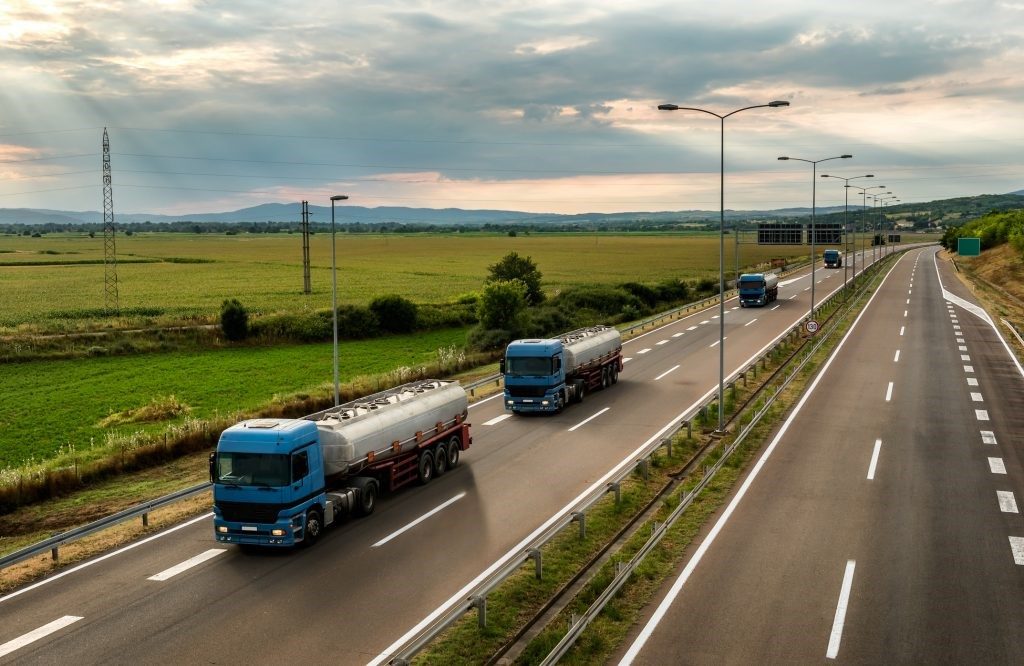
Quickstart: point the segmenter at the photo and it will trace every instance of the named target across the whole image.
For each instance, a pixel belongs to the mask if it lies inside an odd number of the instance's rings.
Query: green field
[[[90,448],[90,442],[103,443],[105,431],[125,433],[141,429],[160,431],[170,422],[101,428],[96,424],[111,412],[141,407],[153,398],[173,395],[192,408],[192,416],[203,418],[251,409],[269,401],[273,396],[313,390],[332,379],[332,344],[314,344],[266,348],[242,348],[196,353],[176,353],[5,364],[0,377],[0,469],[21,465],[33,457],[37,462],[73,445],[79,452]],[[435,360],[437,348],[464,345],[466,329],[457,329],[344,343],[340,346],[339,363],[342,382],[356,376],[387,372],[400,365],[412,366]]]
[[[571,285],[633,281],[654,282],[669,278],[695,279],[718,276],[718,237],[712,234],[662,235],[585,234],[509,236],[470,233],[441,235],[338,235],[337,251],[339,303],[365,304],[381,294],[396,293],[420,303],[446,302],[463,293],[481,289],[488,267],[511,250],[532,257],[543,274],[544,288],[550,293]],[[119,294],[121,308],[159,308],[173,315],[215,315],[224,299],[237,298],[254,313],[312,310],[330,308],[330,235],[318,234],[311,237],[311,274],[313,293],[303,296],[300,234],[241,234],[234,236],[203,234],[142,233],[117,239]],[[56,234],[40,237],[0,236],[0,327],[11,329],[19,325],[57,319],[71,311],[103,308],[103,265],[74,263],[103,260],[102,239],[83,235]],[[744,243],[739,249],[743,265],[754,265],[776,257],[794,257],[808,252],[801,246],[767,247]],[[733,265],[733,240],[726,238],[726,271]]]

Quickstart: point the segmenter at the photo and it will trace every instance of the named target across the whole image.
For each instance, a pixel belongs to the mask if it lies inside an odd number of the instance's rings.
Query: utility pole
[[[108,312],[119,313],[115,232],[112,196],[112,184],[108,130],[104,127],[102,142],[103,217],[104,251],[104,300],[105,308]]]
[[[304,294],[311,294],[310,260],[309,237],[309,216],[308,201],[302,201],[302,221],[301,226],[302,236],[303,262]]]

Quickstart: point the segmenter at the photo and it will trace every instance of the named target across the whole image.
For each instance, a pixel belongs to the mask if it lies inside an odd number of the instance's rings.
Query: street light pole
[[[843,154],[843,155],[815,160],[811,160],[782,156],[778,157],[778,160],[785,161],[800,161],[812,164],[812,206],[811,237],[811,262],[812,266],[811,281],[811,301],[809,314],[809,318],[813,318],[815,310],[815,277],[816,255],[815,245],[816,227],[816,165],[821,162],[837,159],[848,159],[853,157],[849,154]]]
[[[844,239],[848,240],[848,236],[846,232],[850,231],[848,217],[848,193],[850,186],[848,181],[861,178],[873,178],[874,174],[870,174],[846,178],[833,175],[821,174],[821,178],[830,178],[839,179],[844,181],[844,192],[845,196],[844,215]],[[856,280],[856,235],[854,230],[853,275],[853,279]],[[844,263],[844,294],[847,289],[847,265]],[[847,241],[847,248],[849,247]]]
[[[870,219],[866,211],[866,191],[874,189],[884,189],[887,187],[883,185],[868,187],[861,187],[847,184],[846,187],[849,188],[859,189],[862,194],[862,214],[865,221]],[[862,273],[865,268],[863,265],[866,260],[862,253]],[[865,233],[868,233],[868,226],[865,224]],[[856,246],[856,232],[854,235],[855,240],[854,242]],[[856,272],[854,269],[854,279],[856,279]],[[855,255],[856,253],[856,247],[855,248]]]
[[[335,195],[330,197],[331,205],[331,228],[332,270],[332,304],[333,326],[333,375],[334,407],[340,406],[340,398],[339,367],[338,360],[338,340],[337,297],[336,248],[335,239],[336,235],[335,222],[335,202],[348,199],[348,195]]]
[[[700,108],[688,107],[683,107],[673,104],[662,104],[658,106],[658,110],[673,111],[693,111],[705,113],[720,118],[720,242],[719,265],[720,271],[719,354],[718,420],[717,432],[721,434],[724,430],[724,319],[725,315],[724,242],[724,137],[725,119],[740,112],[757,108],[768,108],[787,107],[791,104],[787,101],[776,101],[766,104],[744,107],[725,114],[720,114]]]

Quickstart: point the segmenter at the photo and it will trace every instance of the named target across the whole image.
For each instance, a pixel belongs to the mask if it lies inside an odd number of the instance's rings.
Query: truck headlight
[[[514,403],[514,401],[512,400],[508,400],[507,403],[509,405],[513,405]]]
[[[217,531],[220,533],[228,533],[228,531],[229,531],[227,526],[218,526]]]
[[[285,530],[281,529],[272,529],[271,532],[272,536],[281,537],[285,535]]]
[[[544,406],[546,406],[550,404],[548,400],[543,400],[541,404]]]

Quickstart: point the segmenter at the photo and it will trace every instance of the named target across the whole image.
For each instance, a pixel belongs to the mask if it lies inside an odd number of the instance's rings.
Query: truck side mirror
[[[211,453],[209,457],[209,472],[210,482],[215,484],[216,478],[215,472],[216,464],[216,453]]]
[[[505,359],[504,357],[499,360],[499,373],[503,375],[505,374]]]

